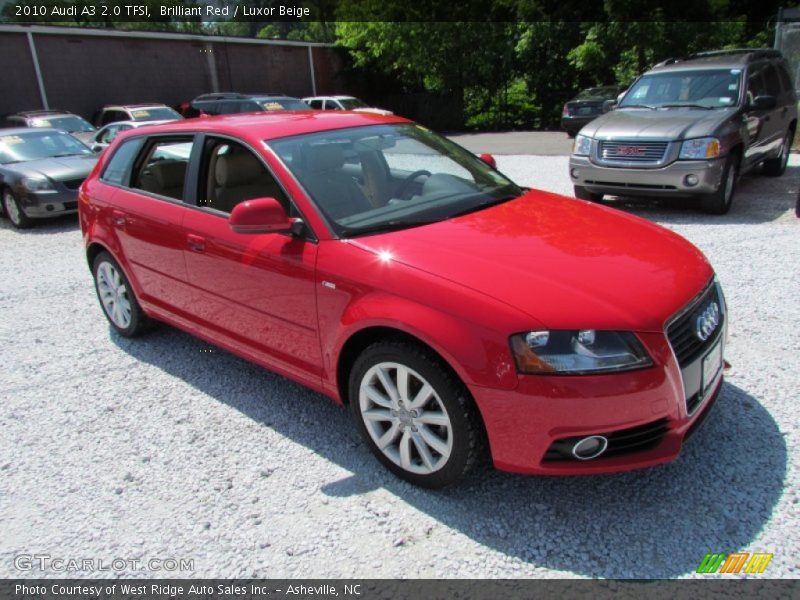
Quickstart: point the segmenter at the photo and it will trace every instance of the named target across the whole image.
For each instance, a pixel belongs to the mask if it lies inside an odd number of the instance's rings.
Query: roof
[[[124,132],[120,136],[138,135],[144,132],[194,132],[225,133],[255,142],[316,132],[364,126],[394,123],[410,123],[407,119],[393,115],[387,116],[371,113],[348,111],[298,111],[290,111],[238,114],[193,118],[137,129],[136,133]]]
[[[783,57],[779,51],[768,49],[745,48],[695,53],[686,57],[668,59],[654,66],[649,72],[655,72],[677,70],[723,69],[742,68],[754,60],[765,59],[774,59]]]
[[[4,128],[0,129],[0,137],[4,137],[10,135],[38,135],[44,133],[64,133],[62,130],[53,128],[38,128],[19,127],[15,128]]]
[[[199,101],[221,100],[240,99],[245,99],[273,97],[291,97],[283,93],[265,92],[267,93],[249,93],[227,92],[220,92],[216,93],[211,93],[203,94],[193,99],[192,102]]]
[[[164,107],[171,108],[167,105],[162,103],[133,103],[131,104],[111,104],[103,106],[101,110],[114,109],[131,109],[153,107]]]
[[[78,116],[66,111],[52,109],[54,110],[37,110],[21,111],[14,113],[8,116],[16,116],[28,118],[43,116],[53,116],[57,115],[72,116]]]

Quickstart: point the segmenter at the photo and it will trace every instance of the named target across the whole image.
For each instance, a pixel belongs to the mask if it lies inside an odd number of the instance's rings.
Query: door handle
[[[187,234],[187,242],[190,250],[197,252],[203,252],[205,247],[205,240],[203,237],[192,234]]]
[[[124,212],[117,210],[112,210],[112,221],[115,227],[123,227],[126,223],[126,216]]]

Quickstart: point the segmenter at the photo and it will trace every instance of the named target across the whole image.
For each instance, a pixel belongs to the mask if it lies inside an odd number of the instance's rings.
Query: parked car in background
[[[56,110],[35,110],[33,111],[24,111],[6,116],[3,120],[3,127],[10,127],[53,128],[68,132],[78,139],[85,142],[92,136],[97,129],[82,117],[68,112]]]
[[[565,104],[562,110],[561,127],[573,138],[582,127],[603,113],[603,107],[606,100],[616,99],[624,89],[613,84],[608,86],[592,87],[583,90]]]
[[[3,213],[17,229],[31,227],[35,219],[57,216],[77,212],[77,190],[94,166],[97,159],[90,149],[71,135],[61,130],[41,128],[17,128],[0,131],[0,187]]]
[[[621,471],[675,460],[687,436],[701,423],[722,387],[727,310],[711,266],[699,250],[678,235],[637,217],[540,191],[523,189],[467,150],[406,119],[355,112],[284,112],[193,119],[127,132],[113,142],[81,189],[80,223],[101,310],[119,336],[144,333],[149,319],[163,320],[349,405],[358,430],[376,458],[397,475],[421,486],[439,487],[459,481],[485,450],[485,438],[496,467],[513,472],[570,475]]]
[[[107,105],[97,111],[93,117],[93,123],[98,127],[102,127],[110,123],[125,121],[161,121],[178,120],[184,118],[176,111],[167,105],[155,103],[145,103],[141,104],[119,105]]]
[[[246,94],[230,92],[228,93],[214,93],[201,95],[191,101],[190,108],[207,115],[215,115],[257,112],[268,112],[284,110],[308,110],[307,106],[299,99],[281,94]]]
[[[170,121],[118,121],[120,122],[111,123],[98,130],[86,143],[96,153],[104,150],[115,138],[120,132],[135,128],[151,125],[165,123]]]
[[[797,100],[782,54],[774,50],[741,49],[700,53],[681,59],[669,59],[636,79],[614,110],[599,117],[584,127],[576,138],[569,168],[576,197],[599,202],[604,194],[695,198],[702,209],[709,213],[724,214],[730,209],[738,176],[762,164],[765,175],[778,176],[784,173],[797,123]]]
[[[312,109],[319,110],[351,110],[361,112],[369,112],[387,116],[393,114],[392,111],[373,107],[361,100],[352,96],[340,95],[335,96],[316,96],[303,98],[302,101],[309,105]]]

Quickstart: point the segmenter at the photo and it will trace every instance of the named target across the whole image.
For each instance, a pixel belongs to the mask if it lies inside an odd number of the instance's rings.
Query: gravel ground
[[[59,575],[54,569],[19,572],[13,558],[21,553],[93,560],[194,558],[194,574],[206,577],[690,577],[706,552],[763,551],[776,553],[766,573],[772,577],[800,577],[800,441],[796,405],[798,375],[797,341],[784,335],[800,322],[798,295],[798,220],[793,213],[800,175],[800,160],[793,155],[790,170],[780,180],[756,176],[744,179],[730,215],[710,217],[681,206],[622,204],[622,208],[675,229],[700,247],[710,257],[724,285],[732,319],[727,358],[734,365],[714,412],[675,463],[634,473],[586,478],[521,477],[482,469],[458,488],[440,492],[425,491],[396,480],[378,464],[360,442],[346,412],[320,396],[167,326],[133,342],[111,334],[94,295],[75,218],[58,220],[21,234],[0,221],[0,357],[3,397],[0,414],[0,577]],[[501,156],[498,166],[522,184],[569,193],[565,157]],[[149,575],[129,568],[115,573],[94,569],[73,574],[84,576]],[[151,575],[192,575],[160,572]]]

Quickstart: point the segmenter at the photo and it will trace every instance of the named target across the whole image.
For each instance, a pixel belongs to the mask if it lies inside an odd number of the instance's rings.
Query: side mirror
[[[618,104],[618,100],[612,99],[608,99],[603,102],[602,107],[602,112],[605,113],[612,111]]]
[[[496,169],[496,163],[495,159],[492,155],[488,153],[484,153],[479,156],[480,160],[481,160],[488,165],[494,169]]]
[[[235,206],[229,218],[229,226],[233,232],[246,234],[263,233],[287,233],[292,231],[293,222],[288,216],[282,205],[274,198],[266,197],[245,201]]]
[[[768,110],[773,108],[777,105],[777,101],[775,97],[770,95],[761,95],[754,98],[750,104],[748,108],[752,110]]]

